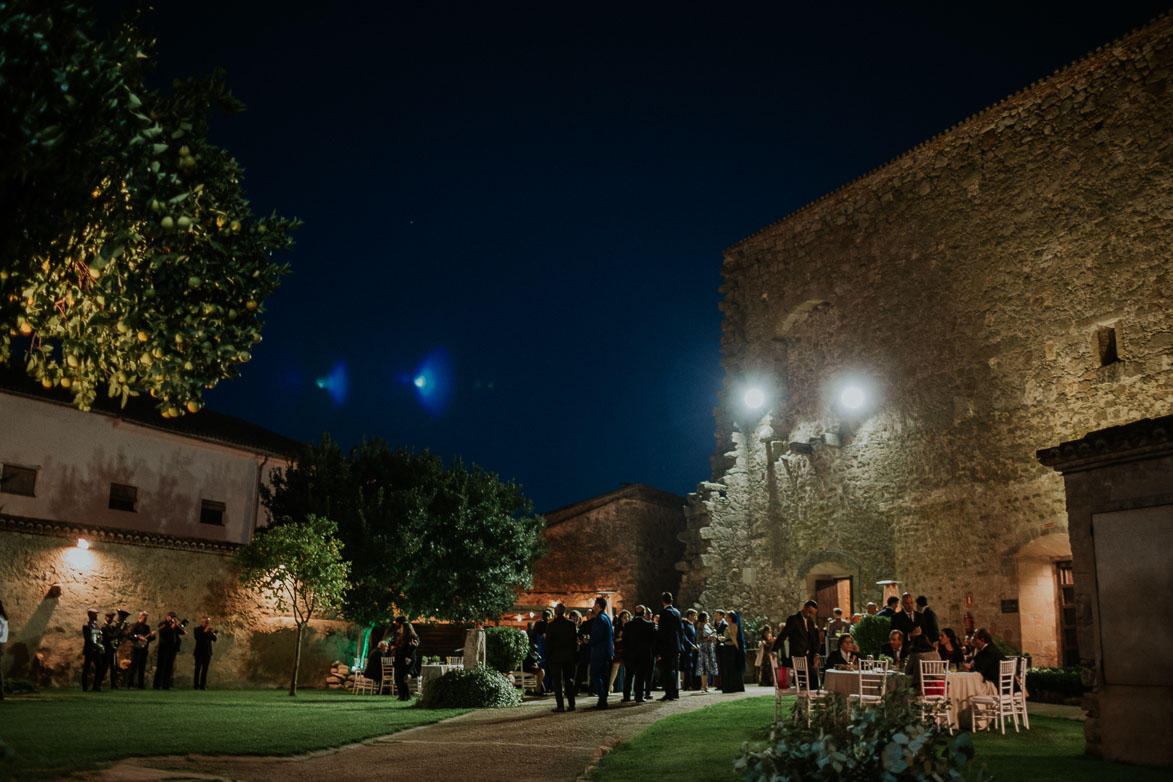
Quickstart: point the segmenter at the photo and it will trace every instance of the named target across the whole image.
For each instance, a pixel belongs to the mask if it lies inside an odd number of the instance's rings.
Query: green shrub
[[[1047,693],[1065,697],[1080,697],[1086,690],[1081,678],[1081,669],[1077,667],[1070,668],[1029,668],[1026,675],[1026,688],[1032,698],[1038,694]]]
[[[508,627],[490,627],[485,629],[486,637],[486,663],[489,668],[503,673],[507,673],[518,670],[529,649],[529,642],[527,634],[520,629]]]
[[[905,691],[885,695],[879,706],[851,713],[841,695],[833,695],[827,706],[813,714],[810,727],[803,714],[796,720],[787,719],[774,725],[768,747],[744,745],[734,767],[745,782],[787,779],[808,782],[870,781],[989,780],[984,768],[972,764],[974,752],[971,735],[964,731],[951,740],[949,734],[930,723],[922,723],[918,710]]]
[[[1005,640],[1000,637],[994,636],[993,638],[994,644],[1004,657],[1012,657],[1021,656],[1021,652],[1010,646]]]
[[[496,671],[479,666],[473,669],[451,671],[425,684],[423,695],[417,704],[422,708],[434,709],[453,708],[507,708],[520,705],[522,700],[518,692],[506,676]]]
[[[748,647],[755,648],[759,645],[761,631],[764,627],[772,625],[769,618],[761,615],[752,617],[742,617],[742,631]]]
[[[880,654],[881,647],[888,642],[889,634],[891,630],[891,621],[889,617],[881,616],[866,615],[852,627],[851,634],[860,651],[859,653],[865,657],[869,655],[875,656]]]

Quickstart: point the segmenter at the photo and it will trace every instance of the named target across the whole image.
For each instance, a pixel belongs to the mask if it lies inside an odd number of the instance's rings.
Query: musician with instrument
[[[110,675],[109,687],[113,690],[118,689],[117,682],[118,671],[117,652],[119,646],[125,635],[127,611],[119,611],[119,621],[115,620],[116,611],[110,611],[105,614],[105,623],[100,627],[103,649],[101,655],[96,684],[101,685],[108,670]]]
[[[158,652],[156,668],[153,684],[153,688],[167,690],[171,688],[174,671],[174,666],[181,642],[180,637],[186,635],[185,628],[188,620],[179,620],[174,612],[169,612],[157,629],[158,641]]]
[[[138,620],[129,630],[129,636],[132,641],[131,666],[128,672],[127,686],[145,690],[145,673],[150,644],[156,635],[147,622],[148,613],[144,611],[139,613]]]
[[[84,659],[81,678],[83,692],[89,690],[92,676],[93,692],[100,692],[102,675],[101,669],[103,648],[101,631],[97,620],[99,612],[95,609],[87,610],[87,621],[80,630],[83,638],[83,655]]]
[[[206,690],[208,668],[212,654],[212,642],[217,641],[217,636],[210,623],[210,617],[205,616],[201,620],[200,626],[193,631],[195,644],[194,656],[195,660],[195,666],[193,680],[193,689]]]

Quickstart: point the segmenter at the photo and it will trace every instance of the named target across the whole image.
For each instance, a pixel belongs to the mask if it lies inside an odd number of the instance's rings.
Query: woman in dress
[[[716,635],[712,627],[708,623],[708,615],[705,611],[698,614],[697,623],[696,639],[699,647],[697,666],[697,673],[700,680],[702,693],[708,693],[711,679],[717,672],[716,643]]]
[[[761,629],[758,648],[755,663],[758,673],[758,682],[760,686],[773,686],[773,674],[771,670],[770,651],[773,645],[774,638],[771,625],[767,622]]]
[[[745,641],[741,625],[741,616],[739,611],[731,611],[727,616],[729,623],[726,633],[727,642],[723,650],[725,655],[724,675],[722,677],[722,693],[745,692],[744,675],[746,662]]]
[[[941,660],[945,660],[959,668],[965,663],[965,651],[964,646],[957,637],[953,629],[946,628],[941,631],[938,646],[938,651]]]

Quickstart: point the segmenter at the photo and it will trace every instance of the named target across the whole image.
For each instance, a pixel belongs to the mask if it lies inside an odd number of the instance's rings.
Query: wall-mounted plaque
[[[1015,613],[1019,613],[1019,601],[1016,599],[1005,599],[1001,601],[1001,613],[1006,614]]]

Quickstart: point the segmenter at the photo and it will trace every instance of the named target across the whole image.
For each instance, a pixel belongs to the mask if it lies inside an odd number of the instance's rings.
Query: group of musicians
[[[145,689],[145,676],[151,641],[158,640],[156,665],[153,681],[153,689],[168,690],[172,687],[175,663],[188,620],[180,620],[175,612],[169,612],[154,630],[149,624],[147,612],[140,612],[136,623],[128,623],[129,612],[122,610],[105,612],[105,623],[99,624],[97,609],[91,609],[82,628],[84,662],[81,682],[83,691],[99,692],[109,672],[109,689],[119,689],[119,647],[128,642],[132,653],[121,684],[126,688]],[[204,617],[193,633],[195,643],[193,689],[206,689],[208,668],[212,654],[212,643],[218,639],[208,617]]]

